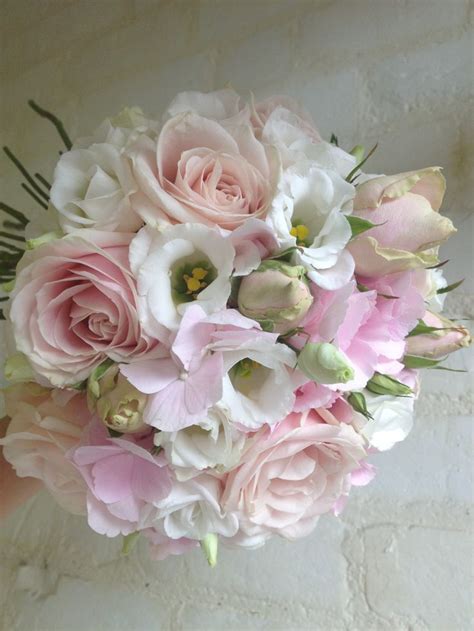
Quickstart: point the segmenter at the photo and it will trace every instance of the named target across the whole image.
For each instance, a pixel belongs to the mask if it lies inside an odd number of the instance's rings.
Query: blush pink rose
[[[17,349],[26,355],[35,371],[55,386],[77,383],[87,378],[91,371],[107,357],[117,361],[127,361],[133,357],[145,355],[156,344],[143,334],[137,314],[137,294],[135,282],[129,269],[128,252],[132,234],[99,232],[91,230],[83,230],[46,244],[26,253],[20,263],[10,313]]]
[[[45,389],[32,382],[6,388],[5,393],[6,412],[11,418],[5,437],[0,442],[3,446],[4,457],[13,467],[19,477],[28,477],[40,480],[61,506],[69,512],[77,514],[85,514],[86,506],[86,485],[74,466],[66,459],[65,454],[79,443],[83,429],[91,419],[84,394]]]
[[[87,430],[80,444],[68,453],[68,457],[83,478],[87,486],[87,513],[89,526],[98,533],[111,537],[121,534],[126,535],[151,526],[156,510],[157,503],[169,494],[171,487],[170,473],[163,456],[153,456],[150,452],[153,444],[147,444],[148,450],[130,438],[110,438],[105,427],[94,420]]]
[[[451,221],[439,213],[445,190],[445,181],[438,166],[424,169],[390,176],[379,176],[366,181],[357,186],[354,202],[353,215],[369,221],[377,225],[351,241],[348,247],[356,263],[356,273],[368,277],[378,277],[393,273],[435,264],[438,260],[436,247],[446,240],[455,230]]]
[[[301,414],[291,414],[271,432],[267,427],[256,434],[248,450],[243,455],[242,464],[229,473],[222,499],[224,510],[237,512],[240,523],[240,530],[234,542],[240,545],[255,547],[262,544],[272,534],[278,534],[291,540],[305,536],[312,531],[320,515],[331,510],[339,498],[346,490],[346,476],[358,468],[360,463],[366,456],[363,439],[347,424],[327,424],[315,410]]]
[[[147,528],[140,532],[149,540],[150,546],[149,544],[150,557],[155,560],[163,560],[169,556],[175,556],[180,555],[198,546],[198,541],[196,540],[185,538],[173,539],[153,528]]]
[[[177,115],[166,122],[156,143],[143,136],[131,152],[135,173],[141,191],[133,196],[132,203],[135,209],[148,224],[184,223],[188,222],[219,226],[233,230],[250,217],[260,217],[265,215],[271,199],[278,171],[275,161],[276,152],[256,139],[250,123],[240,122],[228,124],[189,111]]]

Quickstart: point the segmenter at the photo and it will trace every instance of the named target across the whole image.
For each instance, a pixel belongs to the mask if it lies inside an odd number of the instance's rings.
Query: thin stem
[[[51,185],[41,174],[37,173],[35,173],[35,177],[39,180],[48,191],[51,189]]]
[[[70,150],[72,146],[72,143],[62,123],[55,115],[48,111],[42,108],[31,99],[28,102],[29,106],[38,114],[42,117],[47,119],[52,122],[65,145],[68,150]]]
[[[48,205],[43,202],[35,193],[32,189],[31,189],[24,183],[20,184],[24,190],[40,205],[45,209],[47,209]]]
[[[2,223],[3,228],[12,230],[23,231],[25,226],[21,224],[7,220],[6,220]]]
[[[40,195],[47,201],[49,201],[49,197],[39,186],[35,181],[29,172],[24,166],[21,162],[12,152],[6,145],[3,148],[6,155],[23,175],[36,192]]]
[[[0,247],[3,247],[17,253],[23,253],[24,251],[23,249],[13,244],[0,240]]]
[[[0,231],[0,237],[7,238],[17,241],[25,242],[25,237],[23,236],[13,235],[13,234],[2,231]]]
[[[26,226],[28,222],[28,220],[23,213],[14,209],[6,204],[2,202],[0,202],[0,210],[2,210],[6,213],[8,214],[19,222],[24,226]]]

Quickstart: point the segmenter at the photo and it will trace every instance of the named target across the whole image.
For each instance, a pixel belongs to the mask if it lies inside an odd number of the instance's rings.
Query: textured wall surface
[[[449,186],[444,211],[455,220],[459,231],[444,250],[443,258],[455,259],[448,270],[449,281],[471,277],[447,302],[448,315],[465,319],[473,316],[473,249],[472,130],[472,4],[467,0],[37,0],[2,0],[2,143],[12,146],[31,167],[49,176],[60,145],[51,128],[25,106],[30,97],[61,115],[72,136],[86,132],[123,105],[138,104],[151,112],[160,112],[178,90],[219,88],[230,81],[237,90],[254,90],[258,97],[274,92],[291,94],[306,103],[323,134],[337,133],[343,147],[379,142],[381,146],[369,165],[370,171],[391,173],[434,164],[443,165]],[[472,499],[472,375],[432,371],[426,376],[413,433],[391,453],[372,458],[380,470],[371,487],[354,491],[343,518],[324,517],[314,534],[295,545],[277,539],[255,553],[222,550],[218,567],[210,571],[198,551],[186,557],[157,563],[149,561],[145,544],[125,558],[120,556],[120,543],[91,533],[81,519],[66,515],[43,493],[2,524],[0,565],[2,629],[58,631],[222,629],[269,629],[467,631],[472,621],[471,511]],[[2,157],[2,198],[38,214],[18,187],[14,168]],[[453,356],[449,365],[461,368],[469,366],[469,351]]]

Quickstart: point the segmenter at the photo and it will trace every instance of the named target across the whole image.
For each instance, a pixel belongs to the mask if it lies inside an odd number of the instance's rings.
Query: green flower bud
[[[142,431],[147,427],[143,420],[143,413],[147,400],[147,396],[139,391],[122,376],[117,366],[108,360],[93,371],[88,381],[88,400],[90,408],[95,411],[106,426],[112,430],[121,433],[134,433]]]
[[[308,342],[300,353],[298,359],[297,365],[303,373],[311,379],[320,384],[327,384],[348,383],[354,376],[354,371],[343,354],[332,343],[312,343]]]
[[[297,327],[306,315],[313,301],[309,286],[306,280],[304,267],[298,265],[294,266],[281,261],[267,260],[262,263],[257,270],[244,277],[241,283],[238,294],[238,307],[242,314],[260,323],[264,329],[283,334],[288,332]]]

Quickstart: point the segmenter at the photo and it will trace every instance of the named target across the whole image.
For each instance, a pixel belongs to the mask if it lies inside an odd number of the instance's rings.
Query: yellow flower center
[[[192,275],[184,274],[183,277],[187,287],[187,294],[194,294],[199,291],[205,288],[208,285],[204,281],[209,272],[201,267],[195,267],[192,271]]]
[[[304,244],[309,234],[309,230],[307,226],[303,224],[298,224],[290,229],[290,234],[296,238],[298,244]]]

